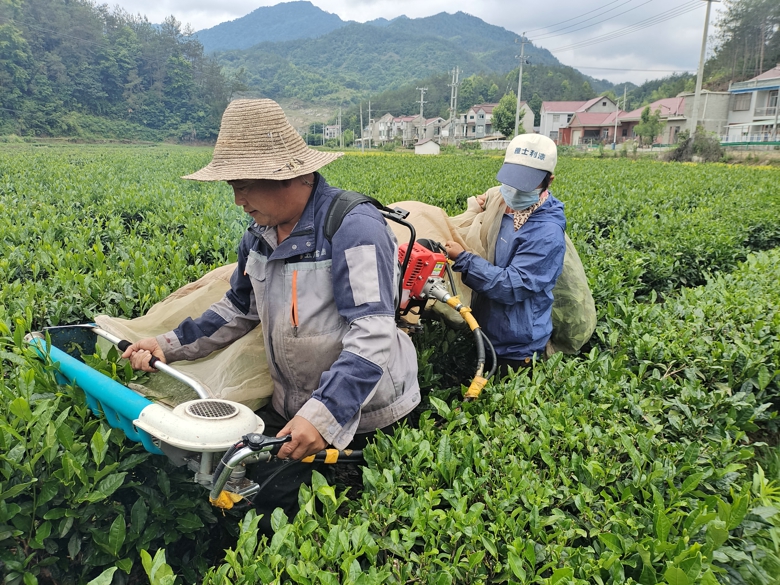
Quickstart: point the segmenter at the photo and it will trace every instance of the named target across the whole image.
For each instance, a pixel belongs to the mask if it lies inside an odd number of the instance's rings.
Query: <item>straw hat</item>
[[[306,145],[303,139],[288,122],[282,109],[275,101],[268,99],[244,99],[231,102],[223,114],[219,133],[211,161],[205,168],[181,178],[202,181],[224,181],[250,179],[284,180],[308,174],[319,169],[343,155],[343,153],[329,153],[313,150]]]

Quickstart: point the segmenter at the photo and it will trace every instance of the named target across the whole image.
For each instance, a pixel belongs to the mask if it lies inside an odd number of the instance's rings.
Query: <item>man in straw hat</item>
[[[563,204],[547,190],[554,179],[553,173],[557,162],[557,147],[551,139],[539,134],[520,134],[508,144],[504,163],[495,178],[502,184],[469,201],[469,209],[480,214],[485,230],[485,258],[464,250],[457,242],[449,241],[444,245],[449,257],[454,260],[453,269],[461,273],[464,284],[473,289],[472,308],[475,316],[495,348],[500,374],[505,374],[509,368],[518,369],[532,365],[534,354],[543,357],[552,332],[553,289],[562,271],[566,248],[565,235],[566,222]]]
[[[274,388],[271,404],[257,412],[266,422],[265,434],[290,435],[293,439],[279,450],[279,457],[299,460],[331,445],[339,449],[361,448],[377,429],[387,430],[412,411],[420,400],[415,349],[410,339],[394,323],[396,285],[397,245],[381,214],[371,204],[360,204],[348,213],[330,243],[324,236],[324,220],[332,199],[342,191],[328,184],[317,171],[343,154],[311,150],[288,122],[280,106],[270,99],[232,101],[224,113],[212,161],[205,168],[182,178],[203,181],[226,181],[233,188],[235,200],[254,220],[240,242],[238,264],[225,297],[196,319],[187,319],[173,331],[135,343],[123,353],[135,368],[152,371],[148,364],[152,354],[164,361],[195,360],[227,345],[262,323],[265,347]],[[297,509],[298,486],[311,478],[311,465],[287,465],[261,497],[266,521],[275,507],[282,506],[289,515]]]

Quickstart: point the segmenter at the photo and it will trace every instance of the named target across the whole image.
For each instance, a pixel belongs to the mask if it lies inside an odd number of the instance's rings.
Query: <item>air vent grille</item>
[[[217,419],[226,419],[238,415],[238,408],[233,404],[229,402],[216,400],[200,400],[187,405],[186,412],[193,417],[212,420]]]

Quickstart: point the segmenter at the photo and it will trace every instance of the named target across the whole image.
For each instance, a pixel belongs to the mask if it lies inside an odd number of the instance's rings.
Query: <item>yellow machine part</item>
[[[223,490],[220,494],[216,499],[209,498],[211,504],[216,507],[224,509],[232,509],[235,503],[237,503],[243,499],[241,495],[231,492]]]

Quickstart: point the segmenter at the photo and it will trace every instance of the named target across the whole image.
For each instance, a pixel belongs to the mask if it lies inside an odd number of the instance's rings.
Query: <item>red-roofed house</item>
[[[727,127],[728,141],[757,141],[778,140],[780,130],[778,123],[780,108],[778,97],[780,90],[780,63],[776,67],[750,80],[731,84],[728,90],[732,95]]]
[[[606,96],[601,96],[585,101],[543,101],[540,116],[540,134],[547,136],[558,142],[561,128],[566,127],[573,118],[575,113],[612,113],[618,110],[616,103]]]
[[[665,126],[660,135],[656,138],[655,143],[672,144],[676,142],[677,134],[686,129],[687,121],[685,111],[687,95],[672,98],[665,98],[649,104],[651,114],[659,110],[661,119],[665,122]],[[641,114],[647,106],[642,106],[619,117],[622,128],[626,130],[628,137],[636,137],[635,129],[641,120]]]
[[[655,144],[673,144],[677,142],[678,134],[682,131],[687,130],[692,116],[694,97],[694,93],[684,92],[675,97],[662,99],[648,105],[653,113],[660,109],[660,119],[666,123],[660,134],[656,137]],[[728,92],[721,92],[701,90],[698,120],[698,125],[703,126],[705,131],[720,136],[724,133],[728,116],[729,96]],[[646,106],[637,109],[620,116],[619,121],[626,130],[629,137],[635,135],[635,128],[640,122],[642,112]]]
[[[618,137],[616,142],[620,143],[629,138],[626,128],[621,126],[621,119],[626,113],[621,111],[607,113],[587,112],[575,112],[567,126],[560,129],[558,143],[566,145],[590,144],[598,142],[609,143],[613,142],[613,135],[615,131],[615,118],[618,117],[617,124]]]

